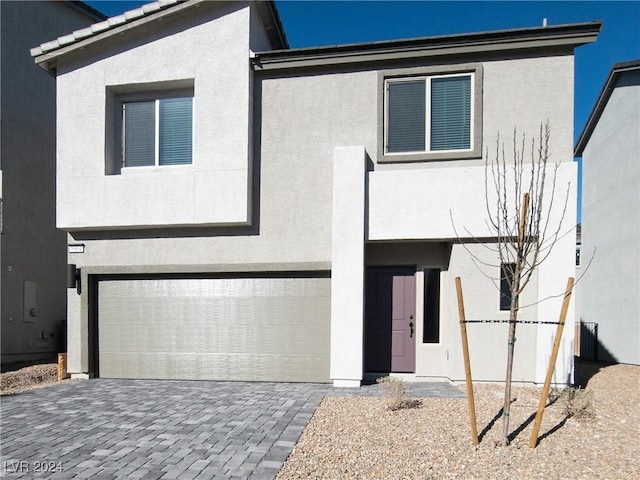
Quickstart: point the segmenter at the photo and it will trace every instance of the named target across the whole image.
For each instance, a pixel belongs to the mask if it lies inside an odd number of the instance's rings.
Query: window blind
[[[425,151],[425,79],[416,81],[394,82],[388,84],[388,115],[387,148],[388,153],[400,152]]]
[[[470,149],[471,121],[471,75],[467,76],[460,76],[437,78],[431,79],[431,117],[430,146],[432,151],[466,149]]]
[[[515,263],[508,263],[504,264],[501,264],[500,295],[500,311],[510,310],[511,300],[511,286],[514,280],[514,277],[516,265]]]
[[[192,98],[188,97],[176,98],[160,99],[159,104],[159,165],[171,165],[192,164]]]
[[[150,102],[131,102],[123,104],[124,112],[125,133],[124,144],[124,167],[149,166],[155,165],[155,101]]]

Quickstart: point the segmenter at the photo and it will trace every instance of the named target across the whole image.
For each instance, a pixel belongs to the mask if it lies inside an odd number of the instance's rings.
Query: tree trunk
[[[503,409],[503,422],[502,445],[506,447],[509,443],[509,422],[511,399],[511,391],[512,375],[514,355],[514,350],[516,327],[516,323],[518,311],[518,305],[517,296],[512,293],[510,312],[510,318],[508,338],[507,365],[505,384],[504,402]],[[514,272],[514,285],[517,281],[518,267],[516,267],[516,272]]]
[[[509,443],[509,423],[511,399],[511,389],[514,354],[515,337],[519,304],[519,298],[522,272],[525,264],[524,260],[525,252],[525,243],[527,236],[527,231],[529,203],[529,193],[524,193],[520,214],[520,218],[516,256],[517,260],[513,276],[510,281],[510,290],[511,296],[507,359],[507,369],[505,381],[505,390],[503,412],[503,422],[502,445],[506,447]]]

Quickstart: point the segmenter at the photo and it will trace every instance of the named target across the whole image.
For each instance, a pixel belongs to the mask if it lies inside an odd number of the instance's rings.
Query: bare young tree
[[[551,130],[548,122],[540,127],[538,139],[531,140],[529,161],[525,160],[526,154],[526,137],[523,133],[519,143],[516,129],[513,135],[513,162],[508,162],[504,146],[497,136],[495,156],[490,159],[487,151],[485,172],[486,206],[489,225],[496,234],[498,253],[503,277],[509,287],[510,296],[508,341],[504,399],[502,444],[506,446],[509,442],[509,421],[516,326],[520,306],[519,297],[530,281],[535,270],[548,256],[559,237],[568,202],[568,188],[565,196],[561,220],[555,225],[549,225],[556,191],[556,175],[559,164],[549,165],[550,156],[549,145]],[[492,189],[496,194],[492,203],[489,193]]]
[[[520,305],[518,299],[530,280],[536,268],[547,258],[558,238],[568,203],[568,189],[560,222],[552,227],[549,223],[556,189],[556,174],[560,164],[554,164],[551,174],[547,179],[550,154],[549,143],[551,129],[548,123],[541,125],[537,143],[533,138],[531,145],[530,162],[525,161],[526,135],[522,135],[520,145],[515,128],[513,134],[513,163],[507,161],[504,146],[497,137],[495,157],[490,160],[487,151],[485,173],[486,205],[489,223],[497,237],[497,246],[502,274],[506,281],[511,295],[509,306],[509,331],[507,345],[507,369],[505,380],[503,415],[502,442],[504,446],[509,445],[509,415],[511,408],[511,388],[513,368],[513,356],[516,338],[516,327]],[[496,194],[495,203],[491,204],[488,192],[492,187]],[[547,181],[551,181],[550,192],[546,191]],[[526,170],[530,174],[525,177]]]
[[[567,187],[559,221],[550,224],[556,195],[556,180],[559,164],[550,164],[551,154],[549,148],[551,129],[548,122],[541,125],[537,138],[527,139],[525,134],[520,134],[514,129],[511,156],[507,155],[504,144],[498,135],[495,146],[495,153],[490,157],[488,148],[485,154],[485,193],[487,216],[486,224],[496,239],[495,246],[484,245],[495,253],[499,261],[499,265],[488,264],[467,249],[477,267],[482,271],[484,266],[499,269],[502,278],[496,279],[488,275],[500,291],[500,281],[506,281],[509,292],[509,323],[503,418],[502,444],[506,446],[509,442],[509,420],[512,395],[511,391],[516,327],[520,307],[519,298],[531,279],[537,267],[547,259],[553,247],[560,237],[569,197],[569,185]]]

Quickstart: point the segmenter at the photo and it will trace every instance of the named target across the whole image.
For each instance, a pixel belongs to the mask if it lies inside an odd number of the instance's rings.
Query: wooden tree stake
[[[478,437],[473,388],[471,373],[469,353],[465,314],[463,297],[460,277],[456,277],[455,280],[457,295],[460,324],[465,371],[466,386],[470,417],[472,440],[473,445],[478,445]]]
[[[534,449],[537,446],[539,430],[540,428],[548,395],[558,353],[567,313],[574,283],[574,278],[570,277],[567,283],[564,299],[557,328],[551,357],[549,363],[544,386],[540,399],[532,433],[529,446]]]

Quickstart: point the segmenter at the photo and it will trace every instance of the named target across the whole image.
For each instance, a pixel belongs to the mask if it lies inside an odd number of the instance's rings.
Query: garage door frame
[[[105,281],[136,280],[199,279],[231,279],[246,278],[250,279],[297,278],[305,278],[318,279],[331,277],[330,271],[321,270],[319,271],[270,271],[252,272],[178,273],[128,274],[92,274],[88,276],[89,318],[88,326],[89,342],[89,367],[96,377],[100,377],[100,354],[99,301],[100,283]],[[330,330],[330,319],[327,317],[328,327]]]

